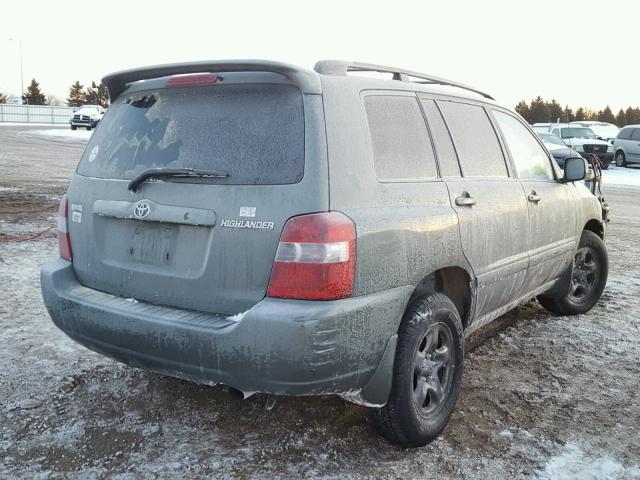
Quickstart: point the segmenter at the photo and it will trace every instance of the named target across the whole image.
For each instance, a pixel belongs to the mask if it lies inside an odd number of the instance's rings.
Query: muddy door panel
[[[530,229],[528,237],[530,256],[530,264],[525,281],[524,291],[529,292],[560,276],[564,270],[572,260],[577,245],[576,230],[576,216],[574,200],[570,190],[573,186],[564,184],[551,180],[544,181],[522,181],[521,184],[528,204],[530,219]]]
[[[526,203],[519,184],[515,181],[507,179],[497,179],[467,180],[447,181],[452,204],[458,215],[460,231],[464,252],[477,278],[477,297],[476,318],[486,315],[520,297],[528,263],[527,240],[529,229],[529,222]]]

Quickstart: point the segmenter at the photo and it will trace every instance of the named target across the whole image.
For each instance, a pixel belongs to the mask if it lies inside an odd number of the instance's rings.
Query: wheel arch
[[[409,301],[409,305],[416,299],[424,296],[430,293],[442,293],[448,296],[456,307],[460,316],[464,330],[469,325],[472,314],[473,300],[473,287],[472,276],[466,269],[456,266],[451,266],[438,269],[425,276],[415,287]]]
[[[584,226],[583,231],[586,230],[590,231],[594,233],[604,240],[604,227],[601,221],[594,219],[590,219]]]

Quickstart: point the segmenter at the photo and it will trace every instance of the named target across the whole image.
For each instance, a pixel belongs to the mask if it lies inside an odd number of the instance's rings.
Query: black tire
[[[561,295],[552,296],[545,294],[538,296],[538,300],[542,306],[553,313],[560,315],[576,315],[588,312],[599,300],[606,285],[608,274],[608,255],[606,247],[602,239],[595,233],[585,230],[582,235],[574,260],[571,274],[568,278],[570,284]]]
[[[71,130],[76,130],[77,128],[77,126],[73,125],[71,125]]]
[[[392,443],[406,447],[418,447],[426,445],[437,437],[446,426],[455,406],[460,389],[463,369],[464,351],[464,337],[462,323],[456,307],[448,297],[439,293],[434,293],[413,302],[406,311],[399,328],[393,375],[392,387],[387,404],[381,408],[369,409],[374,424],[383,437]]]
[[[626,159],[624,152],[620,151],[615,153],[615,160],[616,166],[621,167],[625,167],[627,166]]]
[[[92,127],[91,126],[87,126],[86,129],[88,131],[92,130]]]

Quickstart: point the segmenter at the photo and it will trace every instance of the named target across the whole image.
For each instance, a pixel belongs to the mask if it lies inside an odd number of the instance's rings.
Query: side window
[[[551,165],[550,160],[546,152],[523,124],[514,117],[500,111],[492,110],[508,148],[516,168],[517,173],[519,178],[528,179],[554,179],[553,171]]]
[[[632,128],[627,127],[622,130],[619,135],[618,138],[628,140],[630,139],[634,129]]]
[[[426,99],[421,100],[423,105],[437,153],[441,176],[446,177],[457,176],[458,178],[461,174],[457,156],[447,127],[437,106],[434,100]]]
[[[467,177],[476,176],[502,176],[507,177],[508,173],[503,154],[495,131],[483,107],[479,106],[448,101],[437,101],[439,105],[452,137],[458,156],[463,176]]]
[[[437,176],[435,157],[424,119],[417,98],[405,96],[385,96],[371,95],[364,98],[364,103],[371,139],[376,174],[379,180],[393,180],[400,181],[432,178]]]
[[[630,140],[640,140],[640,128],[635,128],[630,138],[632,139]]]

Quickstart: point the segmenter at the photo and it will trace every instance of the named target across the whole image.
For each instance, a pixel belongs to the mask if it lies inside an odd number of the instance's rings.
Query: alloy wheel
[[[599,272],[598,258],[594,249],[590,247],[582,247],[577,252],[574,258],[574,263],[571,282],[571,287],[569,293],[569,297],[575,302],[580,302],[590,295],[597,283]]]
[[[454,351],[453,336],[448,326],[443,323],[434,323],[429,328],[420,343],[415,355],[413,377],[413,398],[418,411],[421,415],[425,416],[437,411],[445,401],[450,390],[454,366]]]

